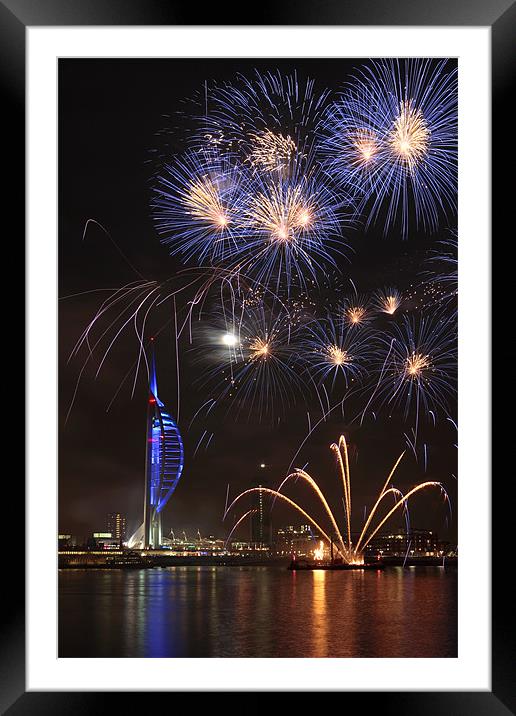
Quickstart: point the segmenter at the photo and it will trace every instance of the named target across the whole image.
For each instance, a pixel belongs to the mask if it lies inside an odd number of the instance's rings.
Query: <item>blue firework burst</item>
[[[351,225],[351,215],[348,202],[337,194],[325,175],[317,165],[307,166],[294,164],[288,175],[270,173],[262,171],[254,172],[250,191],[247,195],[244,210],[244,233],[246,237],[245,255],[241,260],[241,266],[244,273],[255,277],[258,281],[278,287],[283,282],[288,289],[294,281],[303,289],[318,281],[318,276],[331,266],[336,267],[336,257],[346,255],[347,245],[343,232],[346,222]]]
[[[267,171],[287,171],[293,161],[297,163],[310,155],[317,125],[327,104],[329,94],[328,90],[317,90],[314,79],[298,77],[297,71],[285,76],[280,70],[263,74],[256,70],[251,78],[238,74],[233,82],[204,87],[198,98],[198,127],[195,133],[195,140],[203,146],[214,146],[225,153],[232,153],[245,164]]]
[[[260,420],[277,419],[301,397],[299,373],[294,369],[297,352],[292,330],[297,318],[283,305],[245,298],[238,296],[234,301],[224,304],[209,317],[202,329],[203,338],[194,349],[198,355],[198,360],[210,366],[200,378],[200,383],[211,391],[218,402],[224,401],[235,418],[244,413],[253,414]]]
[[[329,173],[343,186],[350,187],[359,194],[359,212],[367,216],[366,225],[383,220],[385,232],[394,225],[399,225],[404,238],[412,225],[431,231],[437,230],[441,214],[456,210],[457,172],[457,68],[449,69],[449,61],[424,59],[387,59],[372,62],[351,80],[338,100],[332,104],[320,126],[322,137],[319,147]]]
[[[214,151],[190,151],[164,166],[155,183],[152,210],[155,225],[163,243],[167,245],[172,255],[179,254],[187,261],[194,258],[199,264],[207,263],[218,264],[230,260],[244,250],[243,227],[243,209],[249,187],[249,175],[225,157]]]
[[[303,332],[300,354],[314,382],[319,385],[326,383],[333,389],[339,376],[343,379],[346,389],[352,386],[357,386],[365,376],[371,360],[372,354],[371,334],[365,330],[357,331],[347,325],[343,317],[339,316],[335,321],[331,315],[323,319],[312,321]]]
[[[451,398],[456,394],[457,362],[457,328],[455,319],[440,308],[431,312],[410,315],[404,314],[399,323],[392,324],[389,330],[381,335],[378,363],[379,380],[374,398],[379,407],[386,407],[390,410],[398,407],[402,409],[405,420],[413,419],[416,434],[421,415],[444,413],[448,415]]]

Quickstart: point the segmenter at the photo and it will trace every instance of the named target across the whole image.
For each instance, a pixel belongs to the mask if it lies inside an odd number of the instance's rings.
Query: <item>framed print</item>
[[[501,578],[507,579],[506,549],[509,502],[498,485],[497,518],[492,521],[490,451],[491,214],[499,221],[508,207],[507,186],[491,188],[490,132],[499,137],[511,63],[513,6],[507,2],[476,9],[459,3],[333,6],[262,7],[253,21],[207,17],[200,26],[189,9],[170,3],[42,3],[5,0],[0,5],[8,166],[19,173],[26,128],[27,386],[26,572],[13,579],[12,606],[2,654],[5,712],[102,712],[123,691],[140,700],[140,692],[339,691],[393,713],[511,713],[515,705],[507,631],[511,610]],[[19,178],[5,205],[23,217]],[[11,504],[20,504],[20,485],[10,478]],[[17,572],[22,538],[12,534]]]

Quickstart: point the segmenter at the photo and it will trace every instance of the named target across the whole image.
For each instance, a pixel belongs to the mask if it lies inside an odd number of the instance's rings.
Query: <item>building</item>
[[[181,476],[184,462],[184,452],[182,439],[177,425],[167,411],[158,394],[155,357],[153,352],[151,361],[147,418],[145,486],[143,536],[143,544],[145,548],[156,548],[161,546],[163,542],[162,521],[162,511],[173,493]]]
[[[126,542],[126,516],[117,512],[107,514],[106,523],[106,532],[111,533],[113,539],[115,539],[119,542]]]
[[[268,547],[272,545],[272,531],[271,506],[269,502],[266,498],[267,494],[261,490],[254,494],[254,502],[253,507],[254,511],[251,515],[250,524],[251,529],[250,542],[256,547]],[[268,485],[261,483],[258,488],[266,487]]]
[[[319,546],[319,535],[313,532],[312,526],[306,524],[298,526],[289,525],[278,529],[276,533],[275,542],[275,550],[277,555],[281,556],[292,555],[294,554],[299,557],[303,557],[312,555],[314,550]]]
[[[93,532],[87,540],[87,549],[92,550],[118,550],[120,547],[120,541],[113,537],[112,532]]]
[[[401,557],[438,557],[446,555],[450,552],[450,546],[448,542],[439,541],[437,533],[428,530],[420,529],[410,529],[408,532],[401,529],[395,531],[376,536],[369,544],[366,551],[366,556]]]
[[[58,548],[60,549],[68,547],[75,547],[77,544],[77,540],[74,535],[70,534],[58,533]]]

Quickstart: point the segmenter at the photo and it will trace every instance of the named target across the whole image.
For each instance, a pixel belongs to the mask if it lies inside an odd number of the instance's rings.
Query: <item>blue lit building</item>
[[[184,462],[184,452],[182,439],[177,425],[165,408],[158,395],[155,361],[153,353],[150,374],[147,423],[144,518],[143,529],[143,540],[145,548],[158,548],[162,543],[162,511],[175,489],[182,473]]]

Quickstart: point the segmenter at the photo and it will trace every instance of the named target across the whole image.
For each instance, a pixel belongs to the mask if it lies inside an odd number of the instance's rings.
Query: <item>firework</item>
[[[250,135],[251,147],[251,151],[247,159],[251,165],[270,172],[276,171],[281,172],[286,171],[296,157],[297,151],[297,147],[293,139],[289,136],[285,137],[281,134],[266,130],[262,132]]]
[[[432,276],[428,279],[430,283],[439,286],[442,292],[442,299],[446,301],[456,299],[458,292],[458,239],[456,233],[452,233],[451,237],[445,241],[439,242],[439,248],[433,251],[427,263],[432,270]]]
[[[197,263],[220,266],[236,275],[243,274],[259,283],[268,284],[272,282],[276,288],[283,282],[288,291],[294,279],[303,286],[310,280],[315,281],[328,265],[335,265],[335,257],[347,249],[342,234],[341,220],[345,211],[342,198],[336,195],[324,174],[317,166],[293,169],[289,177],[260,172],[252,172],[215,153],[191,152],[173,164],[166,166],[156,185],[153,212],[156,226],[171,254],[179,254],[186,260],[195,259]]]
[[[295,402],[299,386],[299,378],[293,367],[296,353],[292,333],[293,317],[283,306],[267,305],[264,301],[248,306],[240,296],[234,303],[218,311],[209,319],[204,327],[204,341],[194,348],[200,361],[213,364],[211,368],[203,373],[200,383],[212,389],[217,396],[218,401],[225,400],[236,418],[244,411],[254,414],[260,420],[276,418]]]
[[[397,289],[393,287],[380,289],[374,294],[373,301],[374,305],[377,311],[390,315],[394,315],[402,305],[403,301],[403,296]]]
[[[364,326],[369,323],[372,317],[372,312],[367,297],[356,293],[344,299],[338,309],[339,315],[347,326],[358,328]]]
[[[457,347],[456,323],[453,318],[448,317],[444,311],[439,310],[432,313],[425,313],[415,316],[403,315],[401,323],[393,324],[388,332],[382,335],[380,341],[383,345],[383,355],[380,359],[379,368],[380,379],[374,397],[378,404],[390,408],[401,407],[405,419],[414,416],[414,437],[417,438],[417,430],[421,414],[434,416],[439,412],[448,415],[450,398],[456,391]]]
[[[195,140],[202,146],[214,146],[225,153],[231,153],[242,162],[261,170],[272,172],[289,173],[292,162],[299,163],[310,155],[317,125],[328,99],[328,90],[317,91],[313,80],[300,78],[296,73],[285,75],[278,71],[261,74],[257,70],[251,78],[238,74],[233,82],[210,86],[206,85],[198,97],[198,127]]]
[[[336,267],[336,256],[345,254],[347,246],[342,234],[342,227],[346,220],[346,201],[335,193],[325,174],[316,165],[303,169],[296,167],[289,176],[271,176],[266,173],[255,173],[244,209],[244,231],[246,238],[246,250],[240,261],[241,270],[262,284],[278,287],[282,284],[289,290],[294,281],[304,289],[310,282],[317,283],[319,276],[325,274],[331,266]]]
[[[245,171],[235,166],[226,158],[212,152],[190,152],[164,167],[155,185],[152,209],[155,225],[163,243],[168,246],[171,254],[179,254],[187,261],[194,258],[199,263],[218,264],[239,255],[244,248],[242,232],[243,206],[248,184]]]
[[[331,105],[321,126],[323,136],[320,148],[330,174],[344,186],[350,186],[360,194],[359,212],[367,213],[367,226],[379,220],[384,221],[385,231],[398,222],[405,238],[412,223],[428,231],[437,231],[440,216],[447,210],[455,211],[457,174],[457,71],[448,69],[448,61],[405,59],[374,61],[353,78],[337,101]]]
[[[331,387],[334,388],[336,380],[339,375],[343,378],[347,389],[351,384],[359,382],[364,375],[370,355],[370,336],[363,332],[357,332],[350,329],[341,318],[335,320],[329,316],[324,319],[311,322],[304,331],[304,339],[302,343],[301,355],[308,365],[308,371],[316,383],[320,384],[330,379]]]
[[[364,515],[364,523],[358,534],[358,538],[353,543],[351,526],[352,512],[352,499],[351,480],[347,442],[343,434],[338,441],[330,446],[335,455],[343,492],[344,516],[344,523],[341,530],[337,519],[318,484],[305,470],[297,469],[283,480],[277,490],[261,487],[251,488],[239,494],[227,508],[224,516],[226,517],[238,501],[247,495],[255,493],[266,494],[287,504],[292,507],[312,524],[327,543],[334,544],[340,556],[347,564],[364,565],[364,552],[370,542],[391,517],[401,509],[407,510],[408,501],[412,496],[429,487],[437,487],[448,501],[448,497],[441,483],[434,481],[421,482],[404,494],[390,483],[405,453],[401,453],[388,475],[368,516]],[[331,531],[327,531],[301,506],[283,494],[282,489],[290,480],[301,481],[307,484],[317,497],[331,523]],[[380,511],[384,504],[384,499],[390,496],[394,498],[394,506],[382,515]],[[238,524],[253,511],[249,510],[239,519]]]

